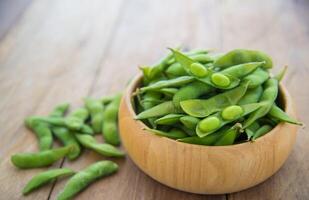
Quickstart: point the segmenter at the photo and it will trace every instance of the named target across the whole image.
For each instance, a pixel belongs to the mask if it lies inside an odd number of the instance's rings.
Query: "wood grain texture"
[[[166,52],[165,48],[169,46],[175,47],[182,44],[194,48],[202,47],[226,50],[241,47],[265,50],[272,56],[276,64],[274,71],[278,71],[281,65],[289,64],[289,70],[284,82],[294,99],[300,118],[305,124],[309,123],[308,93],[309,83],[308,79],[309,47],[309,3],[305,0],[271,0],[266,3],[256,0],[245,1],[235,0],[196,0],[188,1],[182,0],[154,1],[133,0],[129,1],[117,0],[90,1],[50,0],[45,1],[34,1],[0,42],[0,109],[1,139],[0,188],[1,198],[10,199],[21,199],[21,189],[27,180],[40,170],[19,171],[12,167],[8,161],[9,157],[12,153],[23,151],[34,151],[37,149],[35,136],[24,128],[23,123],[25,116],[33,114],[47,114],[57,102],[71,101],[74,107],[82,105],[81,97],[88,95],[97,97],[124,89],[127,82],[137,71],[137,66],[152,63]],[[129,158],[117,161],[121,167],[118,173],[106,179],[97,182],[79,195],[77,199],[148,199],[239,199],[308,199],[309,172],[309,137],[304,128],[299,133],[295,148],[285,164],[272,178],[254,188],[225,196],[204,196],[180,192],[162,185],[147,176],[138,169]],[[48,186],[30,195],[28,199],[54,199],[66,181],[59,181],[50,195],[52,187]],[[82,157],[75,162],[70,163],[65,161],[64,166],[80,169],[97,160],[103,158],[92,152],[85,151]],[[54,167],[61,165],[57,163]]]

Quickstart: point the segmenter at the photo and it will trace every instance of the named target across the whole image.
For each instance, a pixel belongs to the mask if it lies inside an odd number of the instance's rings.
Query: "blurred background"
[[[99,97],[124,89],[129,79],[138,73],[138,66],[152,64],[167,52],[167,47],[202,48],[210,48],[220,52],[238,48],[258,49],[264,51],[273,57],[275,65],[273,72],[279,71],[285,64],[289,66],[284,82],[294,99],[301,121],[308,124],[309,80],[309,0],[270,0],[266,1],[254,0],[243,1],[239,0],[110,0],[0,0],[0,121],[1,127],[0,158],[6,162],[12,152],[36,149],[35,137],[25,131],[22,120],[29,115],[46,115],[55,104],[68,100],[76,107],[82,104],[82,97],[87,96]],[[308,199],[309,173],[309,136],[302,128],[293,152],[280,172],[266,182],[250,190],[230,195],[231,199],[256,199],[262,193],[266,199]],[[159,184],[143,174],[128,159],[123,166],[124,170],[104,188],[111,189],[118,185],[123,185],[120,189],[113,193],[106,190],[104,194],[107,199],[142,199],[146,196],[150,199],[200,199],[205,198],[175,191]],[[1,174],[11,178],[14,182],[1,185],[0,194],[7,194],[10,199],[19,199],[21,185],[11,186],[23,181],[22,178],[29,175],[18,175],[9,167],[2,165],[0,169]],[[41,199],[49,195],[53,200],[54,194],[47,188],[31,198]],[[80,196],[85,199],[88,194],[96,195],[97,187],[92,187]],[[88,158],[84,163],[90,162],[92,158]],[[225,199],[224,195],[215,199]],[[62,187],[55,186],[54,191]],[[142,190],[138,185],[143,185]]]

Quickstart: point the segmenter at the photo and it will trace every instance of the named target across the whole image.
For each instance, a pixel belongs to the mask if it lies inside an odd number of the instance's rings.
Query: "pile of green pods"
[[[82,153],[82,149],[89,149],[105,157],[125,157],[124,153],[115,146],[121,145],[118,133],[118,121],[117,117],[121,98],[121,94],[116,95],[98,99],[92,98],[84,98],[84,106],[76,109],[65,116],[65,114],[69,108],[69,103],[63,103],[56,106],[48,116],[30,116],[25,119],[25,125],[37,136],[39,152],[35,152],[17,153],[11,156],[11,161],[14,166],[21,169],[25,169],[47,167],[52,165],[59,160],[66,158],[71,161],[76,160]],[[23,194],[26,195],[46,184],[54,182],[57,178],[73,176],[68,181],[63,190],[57,197],[58,200],[66,199],[70,199],[94,181],[102,177],[112,174],[118,170],[118,165],[111,161],[99,161],[78,172],[68,168],[52,169],[39,173],[32,178],[23,189]],[[102,133],[105,143],[99,143],[93,134]],[[64,145],[63,147],[53,148],[54,138]]]
[[[261,51],[242,49],[236,49],[225,53],[214,53],[205,49],[183,52],[177,49],[170,49],[170,53],[156,64],[150,67],[146,66],[140,67],[143,74],[141,86],[135,90],[134,105],[137,114],[135,118],[145,123],[149,132],[159,136],[167,137],[181,142],[201,145],[214,146],[232,145],[248,141],[253,141],[269,132],[279,123],[284,122],[301,125],[301,123],[287,115],[284,111],[284,106],[280,94],[279,83],[283,78],[287,68],[285,66],[277,75],[272,76],[269,71],[273,66],[272,57]]]

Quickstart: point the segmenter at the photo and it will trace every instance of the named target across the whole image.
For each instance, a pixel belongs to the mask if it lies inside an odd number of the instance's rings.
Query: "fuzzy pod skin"
[[[54,181],[58,178],[63,177],[70,176],[76,173],[72,170],[68,168],[61,168],[59,169],[54,169],[42,172],[34,176],[26,185],[23,189],[22,193],[24,194],[22,195],[26,195],[35,190],[46,184],[50,183]]]
[[[67,200],[71,199],[78,193],[84,189],[93,182],[105,176],[111,175],[117,171],[118,171],[118,165],[115,163],[111,161],[100,161],[91,165],[75,174],[74,176],[69,179],[61,193],[57,196],[57,200]]]
[[[220,72],[220,73],[225,74],[227,74],[234,77],[241,78],[242,78],[248,75],[264,64],[266,63],[264,62],[249,62],[251,63],[246,63],[233,66],[232,66],[221,71]]]
[[[118,145],[120,144],[120,140],[118,132],[118,114],[121,97],[120,93],[119,95],[117,95],[111,103],[107,105],[105,110],[104,111],[103,119],[104,118],[103,124],[103,128],[102,130],[105,141],[106,142],[113,145]]]
[[[17,167],[22,169],[35,168],[50,166],[51,165],[62,158],[66,156],[71,152],[74,147],[70,146],[66,146],[68,147],[63,147],[55,149],[42,151],[43,152],[33,153],[20,153],[16,154],[11,157],[11,162]]]
[[[90,115],[91,119],[90,123],[94,133],[100,133],[102,130],[103,120],[104,110],[104,106],[99,99],[86,98],[84,99],[85,105],[86,109],[87,108]]]
[[[298,121],[295,119],[294,119],[287,114],[280,108],[277,105],[273,104],[268,114],[268,116],[269,116],[283,122],[285,122],[298,125],[302,125],[302,123]]]
[[[81,134],[76,134],[76,137],[80,144],[86,148],[90,149],[104,156],[111,157],[124,157],[125,154],[121,151],[112,145],[110,144],[102,143],[98,143],[95,139],[95,138],[89,135]]]
[[[89,116],[89,113],[87,109],[85,108],[78,108],[68,115],[68,116],[65,120],[65,125],[71,129],[73,130],[77,130],[81,128],[81,127]]]
[[[65,127],[53,127],[52,130],[56,138],[65,146],[73,146],[72,150],[67,156],[68,159],[71,160],[78,158],[81,152],[81,148],[78,142],[73,134],[70,130]]]
[[[252,62],[258,62],[265,61],[265,65],[264,63],[261,67],[267,69],[272,68],[272,59],[266,54],[260,51],[252,50],[240,49],[236,49],[229,52],[222,56],[214,62],[214,66],[222,69],[230,67],[235,65]]]
[[[263,83],[269,79],[269,73],[267,71],[260,68],[259,68],[255,70],[255,71],[248,75],[243,78],[243,81],[249,83],[248,86],[249,89],[255,88],[262,85]]]

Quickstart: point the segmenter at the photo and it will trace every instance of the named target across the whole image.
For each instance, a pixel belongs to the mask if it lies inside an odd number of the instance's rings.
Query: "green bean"
[[[171,125],[176,123],[180,121],[178,120],[185,115],[182,114],[170,114],[166,115],[156,120],[155,121],[156,124],[159,125]]]
[[[166,73],[168,77],[176,77],[183,76],[187,75],[187,73],[184,69],[180,63],[176,62],[177,63],[174,63],[168,67],[165,73]]]
[[[194,79],[193,77],[189,76],[184,76],[173,79],[167,80],[165,80],[159,81],[148,86],[147,86],[140,88],[140,92],[152,91],[167,87],[175,87],[192,82]]]
[[[69,103],[63,103],[58,105],[57,105],[49,115],[51,117],[59,117],[63,116],[68,109],[69,107]]]
[[[86,148],[90,149],[104,156],[111,157],[123,157],[125,154],[121,151],[117,149],[117,148],[110,144],[104,143],[98,143],[94,137],[89,135],[81,134],[76,134],[76,137],[80,144]]]
[[[54,181],[58,178],[63,177],[70,176],[76,173],[72,170],[68,168],[62,168],[60,169],[53,169],[43,172],[40,173],[34,176],[27,184],[23,189],[23,194],[26,195],[44,185],[50,183]]]
[[[260,68],[259,68],[255,70],[255,71],[243,78],[243,82],[247,82],[249,83],[248,88],[253,89],[251,88],[255,88],[261,85],[267,80],[268,80],[269,76],[268,72]]]
[[[244,96],[239,100],[238,105],[243,105],[253,103],[257,103],[259,100],[263,92],[263,90],[262,86],[258,86],[258,87],[250,89],[248,89]]]
[[[228,85],[224,85],[216,84],[218,82],[213,82],[214,79],[215,81],[217,76],[218,78],[218,75],[213,75],[217,73],[214,72],[210,69],[208,69],[208,74],[207,76],[202,78],[200,77],[195,77],[196,79],[209,85],[220,89],[230,89],[235,87],[239,85],[240,81],[239,79],[229,75],[224,75],[224,76],[228,81],[229,84]],[[194,76],[194,74],[192,74],[190,69],[192,64],[196,63],[196,62],[187,56],[176,50],[172,49],[171,50],[173,53],[175,58],[183,67],[188,74]],[[216,78],[215,79],[210,77],[214,76]]]
[[[195,81],[179,89],[179,91],[175,94],[173,98],[173,102],[176,108],[179,109],[181,108],[180,103],[182,101],[190,99],[194,99],[199,97],[204,94],[206,94],[214,90],[213,89],[213,88],[209,86],[204,83],[197,81]]]
[[[167,101],[153,107],[138,114],[138,115],[134,118],[139,120],[141,119],[145,119],[154,117],[158,117],[173,113],[175,114],[180,113],[181,113],[181,110],[177,109],[174,105],[172,101]]]
[[[291,123],[291,124],[302,125],[302,123],[292,118],[288,115],[280,108],[274,104],[271,108],[269,112],[268,111],[268,115],[280,121]]]
[[[249,50],[241,49],[236,49],[229,52],[222,56],[214,62],[214,66],[223,69],[232,66],[245,63],[252,62],[258,62],[265,61],[265,63],[262,67],[266,69],[271,68],[272,68],[272,61],[270,57],[266,54],[260,51]]]
[[[90,184],[96,180],[114,173],[118,170],[118,165],[115,163],[111,161],[100,161],[91,165],[75,174],[74,176],[69,179],[61,193],[57,196],[57,200],[66,200],[71,199],[78,193],[84,189]]]
[[[257,122],[255,122],[253,123],[245,129],[245,132],[247,136],[247,139],[250,140],[255,133],[260,127],[259,123]]]
[[[197,117],[188,116],[184,116],[179,119],[182,124],[186,127],[192,130],[196,130],[195,129],[197,125],[200,120],[201,119],[195,118]]]
[[[57,139],[65,146],[73,146],[72,150],[67,156],[69,160],[73,160],[77,158],[80,154],[81,152],[81,148],[78,142],[73,134],[68,128],[64,127],[52,127],[52,130]]]
[[[272,78],[268,80],[267,80],[264,85],[264,91],[261,97],[260,101],[260,105],[261,105],[259,109],[249,115],[249,118],[244,122],[243,127],[245,128],[249,126],[255,121],[260,118],[264,116],[269,112],[277,97],[278,91],[278,80]]]
[[[45,167],[50,165],[62,158],[66,156],[71,152],[74,147],[72,146],[68,146],[59,148],[55,149],[47,150],[41,152],[35,153],[20,153],[16,154],[11,157],[11,162],[17,167],[22,169],[33,168]]]
[[[119,107],[121,99],[121,94],[118,94],[111,103],[107,105],[103,116],[104,120],[103,125],[103,136],[105,140],[105,142],[115,145],[119,145],[120,143],[120,139],[118,133],[118,125],[117,123]]]
[[[85,106],[88,110],[89,114],[90,112],[91,119],[90,123],[94,133],[100,133],[102,130],[103,120],[104,106],[99,99],[87,98],[84,99],[85,105]]]
[[[253,141],[269,132],[270,131],[271,131],[273,127],[270,125],[264,125],[262,126],[257,130],[252,138]]]
[[[225,107],[237,104],[237,103],[242,97],[246,92],[247,88],[247,84],[243,84],[238,87],[233,89],[204,100],[205,99],[200,99],[186,100],[181,102],[180,104],[183,111],[189,115],[196,117],[206,117],[211,114],[215,112],[219,111]]]
[[[186,133],[181,130],[176,128],[172,128],[170,131],[166,132],[154,129],[151,129],[147,128],[144,130],[147,130],[156,135],[166,137],[173,139],[177,139],[184,138],[188,136]]]
[[[239,131],[240,128],[236,125],[229,129],[225,132],[223,134],[214,144],[214,146],[223,146],[230,145],[234,144],[234,143],[236,139],[239,135],[240,132]]]
[[[204,137],[216,131],[220,128],[227,124],[232,122],[243,117],[244,117],[249,114],[260,108],[260,104],[258,103],[252,103],[254,104],[249,104],[241,106],[243,113],[239,116],[238,117],[231,120],[225,119],[222,118],[222,112],[218,112],[205,118],[199,122],[196,128],[196,132],[199,137]]]
[[[224,127],[219,130],[218,131],[206,136],[201,138],[202,137],[196,136],[188,137],[176,140],[178,141],[186,143],[202,145],[208,145],[206,146],[213,145],[228,129],[227,127]]]

